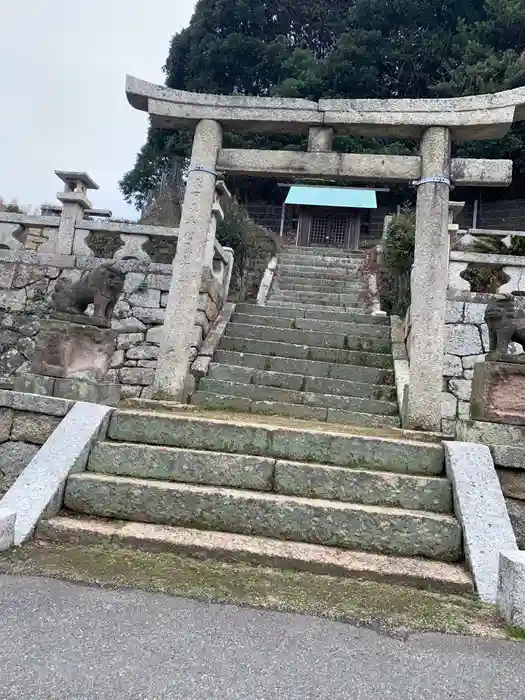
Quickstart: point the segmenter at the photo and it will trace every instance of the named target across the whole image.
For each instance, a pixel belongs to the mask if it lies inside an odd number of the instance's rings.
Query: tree
[[[523,0],[406,0],[212,0],[199,0],[189,27],[173,37],[165,69],[168,87],[227,94],[276,95],[314,99],[322,97],[442,97],[491,92],[525,85],[525,5]],[[187,156],[191,141],[189,133],[150,129],[148,140],[138,156],[135,168],[125,175],[120,185],[127,200],[139,204],[175,154]],[[525,185],[525,127],[517,124],[503,140],[460,144],[456,151],[462,155],[497,158],[510,156],[515,162],[515,190]],[[387,139],[338,138],[334,146],[345,151],[408,153],[417,150],[417,143]],[[305,142],[297,137],[256,136],[227,137],[226,145],[272,148],[300,148]],[[233,181],[235,192],[243,198],[273,195],[272,186],[263,180],[240,178]]]

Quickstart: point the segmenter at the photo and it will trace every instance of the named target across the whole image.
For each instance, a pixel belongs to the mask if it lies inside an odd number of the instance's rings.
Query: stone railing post
[[[198,308],[204,261],[216,189],[216,167],[218,152],[222,144],[222,126],[214,120],[205,119],[197,123],[182,212],[176,255],[173,264],[173,273],[164,320],[164,327],[154,385],[154,398],[185,402],[189,389],[190,350]]]
[[[413,429],[441,431],[442,375],[445,329],[446,298],[448,279],[449,235],[450,130],[444,127],[430,127],[424,132],[421,142],[421,180],[418,185],[415,248],[411,290],[411,324],[410,381],[408,391],[406,426]]]
[[[83,219],[85,210],[91,209],[92,205],[86,194],[89,189],[98,189],[98,185],[85,173],[65,171],[55,171],[56,175],[64,182],[64,190],[56,195],[62,205],[61,217],[56,248],[56,253],[71,255],[73,251],[76,222]]]

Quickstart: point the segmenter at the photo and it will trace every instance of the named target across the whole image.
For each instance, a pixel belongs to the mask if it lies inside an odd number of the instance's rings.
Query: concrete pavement
[[[43,700],[353,700],[494,700],[523,697],[525,650],[523,643],[420,633],[397,639],[346,624],[310,617],[192,601],[132,590],[107,590],[46,579],[0,576],[0,700],[36,698]]]

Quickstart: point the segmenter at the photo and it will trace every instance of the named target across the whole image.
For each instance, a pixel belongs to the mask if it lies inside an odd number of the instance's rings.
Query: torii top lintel
[[[213,119],[221,122],[225,131],[251,131],[281,133],[305,133],[312,127],[331,127],[336,133],[366,136],[387,135],[402,138],[420,136],[424,129],[431,126],[450,127],[454,141],[502,138],[514,121],[525,120],[525,87],[496,93],[443,99],[326,99],[315,102],[299,99],[212,95],[175,90],[127,76],[126,93],[129,103],[135,108],[149,113],[155,126],[169,128],[194,127],[201,119]]]

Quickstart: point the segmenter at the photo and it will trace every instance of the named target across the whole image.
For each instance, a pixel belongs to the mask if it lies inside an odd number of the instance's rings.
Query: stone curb
[[[7,492],[0,502],[0,507],[17,515],[14,524],[14,545],[21,545],[32,533],[37,523],[43,515],[50,516],[56,514],[62,507],[64,486],[68,475],[73,471],[84,471],[92,443],[107,424],[112,409],[106,406],[79,402],[69,412]]]
[[[499,563],[499,570],[498,591],[497,598],[498,606],[507,623],[515,627],[525,629],[525,552],[521,551],[512,550],[500,552]]]
[[[455,510],[457,516],[463,527],[465,554],[473,575],[478,594],[482,601],[493,604],[497,601],[499,556],[501,551],[518,551],[515,537],[490,451],[487,446],[475,443],[445,441],[446,472],[453,486]]]
[[[16,515],[14,511],[2,507],[0,510],[0,552],[8,549],[13,546],[15,533],[15,529]]]
[[[25,393],[8,390],[0,390],[0,407],[7,408],[34,413],[41,413],[47,415],[61,417],[65,416],[72,407],[74,402],[66,399],[44,396],[39,394]]]

